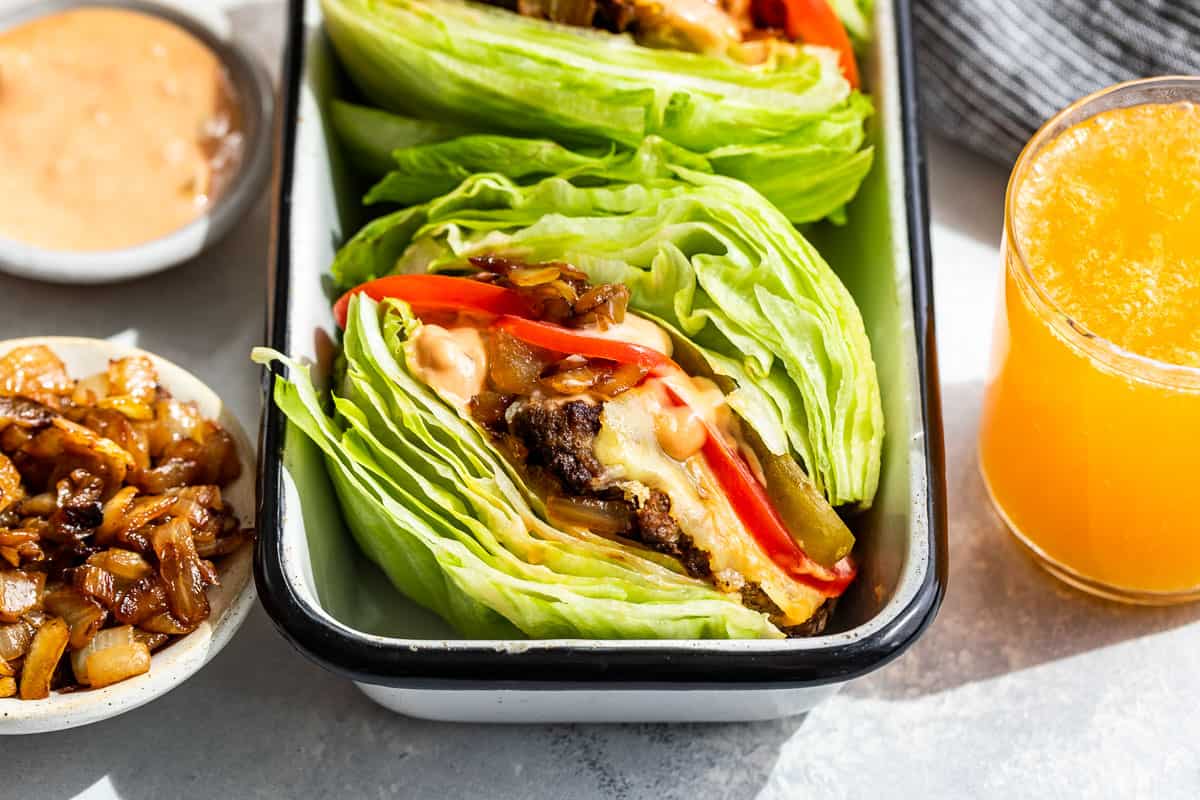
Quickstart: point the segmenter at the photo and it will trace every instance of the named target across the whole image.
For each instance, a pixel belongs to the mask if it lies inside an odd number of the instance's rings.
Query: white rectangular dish
[[[855,521],[860,577],[843,598],[827,631],[818,637],[775,641],[611,641],[591,640],[483,641],[462,639],[440,619],[406,599],[361,554],[345,529],[319,453],[269,401],[264,403],[256,574],[263,603],[283,634],[301,651],[332,671],[352,678],[372,699],[396,711],[420,717],[467,721],[677,721],[766,719],[806,711],[847,680],[882,666],[907,648],[932,620],[944,592],[946,564],[944,463],[932,316],[923,166],[916,119],[908,0],[877,0],[873,49],[865,61],[865,75],[877,109],[870,134],[878,152],[875,166],[849,211],[849,226],[819,226],[809,233],[855,297],[862,311],[878,368],[887,426],[880,490],[872,509]],[[269,303],[269,346],[309,361],[318,382],[325,380],[335,353],[336,329],[330,309],[327,272],[337,247],[362,222],[361,193],[329,131],[325,110],[344,82],[314,4],[293,1],[276,176],[276,226]]]

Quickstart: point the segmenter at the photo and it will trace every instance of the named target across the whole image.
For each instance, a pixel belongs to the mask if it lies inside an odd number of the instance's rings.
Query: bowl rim
[[[697,688],[703,685],[784,687],[840,683],[878,668],[900,655],[929,626],[943,599],[948,571],[946,492],[942,420],[934,335],[932,283],[924,157],[916,103],[915,72],[909,0],[894,0],[894,43],[899,91],[900,154],[920,393],[926,490],[923,507],[913,511],[923,517],[925,537],[914,543],[919,554],[921,579],[904,607],[879,612],[891,618],[872,627],[870,621],[844,634],[781,641],[704,641],[553,640],[489,641],[388,638],[366,634],[336,621],[299,592],[289,576],[281,528],[283,495],[282,452],[286,420],[270,400],[275,369],[263,369],[264,398],[259,451],[259,512],[254,573],[263,605],[278,629],[302,653],[325,668],[362,683],[411,688],[462,687],[482,681],[498,687],[530,689],[578,686],[651,684],[665,688]],[[289,247],[298,111],[305,64],[305,0],[290,0],[278,145],[268,323],[269,345],[282,353],[288,350]]]
[[[223,11],[204,7],[188,8],[178,4],[140,0],[40,0],[0,11],[0,31],[22,23],[77,8],[94,7],[125,9],[155,16],[177,25],[198,38],[217,55],[225,67],[241,101],[244,125],[248,131],[242,160],[230,185],[202,215],[172,232],[140,244],[115,249],[88,251],[57,250],[33,245],[0,235],[0,272],[51,283],[96,284],[128,280],[160,272],[192,258],[220,240],[258,198],[270,172],[275,95],[271,79],[261,60],[232,38],[232,28]]]
[[[41,700],[0,699],[0,734],[20,735],[68,729],[101,721],[137,708],[165,694],[192,676],[221,651],[243,624],[254,605],[257,593],[252,576],[253,542],[246,542],[221,562],[224,583],[219,589],[230,597],[216,617],[205,621],[197,630],[172,642],[166,650],[154,654],[150,672],[106,687],[66,693],[56,692]],[[245,492],[249,495],[253,490],[251,475],[255,460],[254,446],[239,421],[212,388],[190,372],[162,357],[138,347],[95,338],[67,336],[32,336],[0,341],[0,354],[18,346],[45,345],[54,350],[59,347],[87,347],[106,358],[140,355],[149,356],[170,388],[187,382],[191,400],[207,393],[206,403],[216,400],[220,407],[219,421],[235,440],[241,457]],[[166,665],[159,665],[160,654],[185,646],[181,656]],[[251,516],[249,508],[241,508],[238,515],[245,523]]]

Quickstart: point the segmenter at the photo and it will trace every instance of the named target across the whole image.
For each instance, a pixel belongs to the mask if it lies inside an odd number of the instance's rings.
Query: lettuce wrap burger
[[[858,71],[847,30],[865,34],[864,10],[856,0],[612,0],[520,0],[492,5],[454,0],[322,0],[325,27],[348,74],[371,103],[408,118],[388,120],[384,111],[343,104],[333,121],[350,150],[399,132],[393,147],[474,132],[549,139],[577,150],[606,146],[635,150],[649,135],[659,137],[705,160],[714,172],[744,180],[769,199],[795,224],[830,218],[840,220],[871,165],[872,151],[865,141],[864,123],[872,104],[858,90]]]
[[[275,400],[291,421],[322,449],[349,528],[365,551],[404,593],[443,616],[465,636],[492,638],[757,638],[817,634],[855,573],[852,535],[834,506],[866,507],[876,490],[883,425],[874,366],[859,312],[836,276],[778,210],[738,181],[680,168],[642,151],[641,158],[612,161],[524,186],[496,173],[476,174],[446,195],[373,221],[343,247],[334,266],[335,280],[349,287],[334,307],[344,331],[343,358],[329,399],[314,390],[305,366],[260,350],[259,361],[282,360],[291,368],[276,384]]]

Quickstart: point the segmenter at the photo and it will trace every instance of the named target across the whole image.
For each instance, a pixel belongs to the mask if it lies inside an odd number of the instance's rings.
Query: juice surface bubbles
[[[994,501],[1014,532],[1054,573],[1083,588],[1123,600],[1166,603],[1200,595],[1200,522],[1194,505],[1200,448],[1200,108],[1173,92],[1171,102],[1158,102],[1146,87],[1173,80],[1200,100],[1200,80],[1160,79],[1123,85],[1079,103],[1047,125],[1022,155],[1010,181],[1006,225],[1004,291],[997,319],[992,372],[985,399],[980,440],[980,464]]]
[[[1096,335],[1133,353],[1173,364],[1200,366],[1200,106],[1184,102],[1116,108],[1099,114],[1063,132],[1037,155],[1017,192],[1014,225],[1015,240],[1034,279],[1062,312]]]

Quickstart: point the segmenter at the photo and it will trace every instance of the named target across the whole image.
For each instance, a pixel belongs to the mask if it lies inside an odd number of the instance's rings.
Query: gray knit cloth
[[[1011,164],[1028,138],[1048,118],[1069,103],[1104,86],[1134,78],[1170,74],[1200,74],[1200,0],[914,0],[914,19],[924,121],[946,136],[996,160]]]

